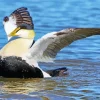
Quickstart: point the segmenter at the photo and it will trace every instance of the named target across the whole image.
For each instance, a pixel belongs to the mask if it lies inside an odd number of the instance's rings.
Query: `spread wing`
[[[29,25],[33,30],[33,24],[32,19],[29,13],[30,12],[28,12],[26,7],[22,7],[17,9],[13,12],[12,13],[10,16],[13,20],[16,20],[16,24],[19,26],[24,25]]]
[[[27,9],[28,8],[22,7],[17,9],[13,12],[12,12],[10,16],[3,17],[5,18],[3,20],[4,28],[7,34],[9,34],[13,31],[18,27],[20,26],[20,28],[25,29],[33,29],[34,27],[32,19]]]
[[[48,62],[53,61],[53,60],[56,56],[59,51],[66,46],[70,45],[73,42],[80,39],[88,37],[94,35],[100,35],[100,28],[69,28],[71,29],[66,29],[61,31],[49,33],[45,35],[41,38],[37,40],[34,44],[29,50],[28,53],[23,57],[27,57],[25,58],[32,61],[32,59],[36,60],[37,62],[41,61],[42,62]]]

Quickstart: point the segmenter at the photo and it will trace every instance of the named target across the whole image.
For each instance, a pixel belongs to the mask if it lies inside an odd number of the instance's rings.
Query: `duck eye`
[[[4,17],[4,21],[6,22],[10,20],[9,19],[6,15],[6,17]]]

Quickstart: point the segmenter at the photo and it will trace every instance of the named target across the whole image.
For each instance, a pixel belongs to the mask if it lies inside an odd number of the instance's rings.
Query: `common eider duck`
[[[38,62],[52,62],[56,56],[59,51],[66,46],[67,46],[76,40],[88,37],[89,36],[96,35],[100,35],[100,29],[94,28],[81,28],[77,29],[71,28],[72,29],[67,29],[61,30],[63,31],[49,33],[45,35],[41,38],[37,40],[24,56],[20,57],[13,56],[5,57],[0,57],[0,76],[4,77],[8,77],[13,78],[11,77],[18,78],[39,78],[52,77],[52,72],[51,74],[44,71],[38,66]]]
[[[4,24],[4,28],[6,32],[8,40],[8,42],[1,50],[0,55],[3,57],[0,57],[0,58],[6,57],[4,58],[8,60],[4,60],[1,59],[1,67],[2,65],[2,64],[6,63],[6,65],[5,64],[5,68],[4,66],[3,69],[6,69],[7,70],[6,66],[10,66],[9,69],[12,68],[13,64],[11,66],[11,63],[8,63],[7,62],[11,61],[14,56],[18,56],[17,61],[20,55],[21,57],[34,43],[35,42],[34,39],[35,34],[34,29],[34,25],[31,17],[26,7],[22,7],[20,8],[19,8],[12,13],[11,13],[9,17],[8,16],[4,17],[3,24]],[[48,70],[47,73],[48,73],[52,76],[56,76],[67,75],[64,73],[62,73],[67,71],[67,68],[59,68],[52,70]],[[1,76],[9,77],[10,74],[10,77],[15,77],[14,75],[12,76],[11,74],[12,72],[9,73],[9,71],[6,73],[5,71],[1,70],[3,72],[0,72],[1,73],[6,74]],[[16,69],[15,71],[16,77],[20,77],[18,76],[16,76],[21,74],[18,74],[18,70],[17,73],[17,74],[16,73]],[[16,59],[13,60],[15,63],[16,61]],[[20,38],[18,35],[16,34],[20,34]],[[13,57],[10,57],[8,56],[12,56]],[[37,76],[32,75],[35,77]],[[4,75],[8,74],[7,75],[7,76]],[[30,77],[30,75],[27,76]],[[6,62],[4,61],[8,61]],[[1,68],[2,69],[2,66]],[[14,70],[14,67],[13,68]]]
[[[58,72],[61,72],[58,70],[54,70],[48,73],[44,71],[39,67],[38,62],[53,62],[55,57],[56,57],[57,53],[63,48],[69,45],[73,42],[80,39],[88,37],[94,35],[100,35],[100,29],[98,28],[69,28],[56,32],[52,32],[47,34],[43,36],[35,42],[32,46],[24,55],[19,57],[17,56],[9,55],[11,56],[1,56],[0,59],[0,76],[4,77],[17,78],[42,78],[56,76],[55,73],[53,72],[57,72],[56,74],[60,74]],[[66,68],[62,68],[61,70],[63,70],[62,74],[64,74]],[[19,37],[23,36],[21,34],[17,34],[18,38]],[[17,30],[18,26],[16,29],[13,30]]]

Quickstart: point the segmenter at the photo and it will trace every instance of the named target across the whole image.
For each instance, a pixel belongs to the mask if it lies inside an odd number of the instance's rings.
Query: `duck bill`
[[[17,34],[16,33],[22,28],[18,27],[8,35],[9,37],[13,36],[17,36]]]

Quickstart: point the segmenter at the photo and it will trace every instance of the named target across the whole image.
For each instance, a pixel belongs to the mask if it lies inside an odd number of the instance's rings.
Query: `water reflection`
[[[0,81],[1,81],[0,88],[1,86],[0,91],[2,93],[20,93],[27,94],[32,92],[36,92],[46,90],[53,90],[57,84],[56,81],[49,79],[9,79],[1,78]]]

